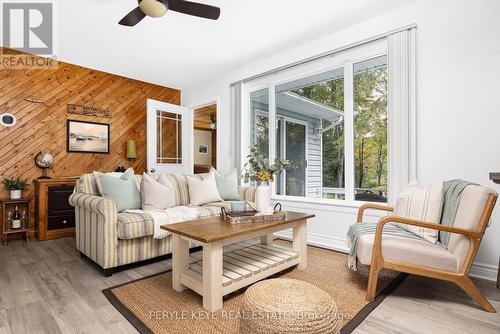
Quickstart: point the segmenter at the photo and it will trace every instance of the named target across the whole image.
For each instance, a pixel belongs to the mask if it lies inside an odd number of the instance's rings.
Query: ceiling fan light
[[[140,8],[142,12],[148,16],[155,18],[161,17],[165,15],[168,9],[166,5],[163,3],[159,1],[155,0],[142,0],[139,5]]]

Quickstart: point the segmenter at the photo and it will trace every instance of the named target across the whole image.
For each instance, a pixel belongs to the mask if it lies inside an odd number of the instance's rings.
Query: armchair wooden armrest
[[[432,223],[427,222],[419,220],[407,218],[399,216],[388,216],[380,219],[379,224],[378,222],[377,227],[375,239],[375,244],[377,239],[377,235],[380,234],[379,238],[381,239],[382,230],[384,225],[388,223],[393,223],[393,222],[406,224],[411,225],[453,233],[461,234],[469,237],[470,238],[474,238],[481,237],[483,233],[480,233],[479,231],[450,226]]]
[[[392,212],[394,211],[394,208],[386,205],[376,204],[370,203],[368,203],[363,205],[358,209],[357,222],[362,222],[364,213],[364,211],[368,209],[385,211]]]

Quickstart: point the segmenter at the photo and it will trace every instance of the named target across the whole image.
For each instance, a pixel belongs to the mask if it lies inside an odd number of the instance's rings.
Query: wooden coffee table
[[[293,212],[286,212],[285,220],[242,224],[231,224],[223,222],[218,216],[162,226],[161,228],[172,233],[173,248],[172,253],[172,278],[174,291],[180,292],[188,288],[194,291],[203,297],[203,306],[208,312],[213,312],[221,308],[223,303],[223,296],[291,267],[297,265],[299,269],[306,269],[307,262],[306,221],[315,215]],[[293,228],[293,244],[292,248],[273,244],[272,232]],[[223,246],[251,239],[261,236],[261,243],[223,254]],[[203,260],[190,264],[189,262],[189,242],[203,246]]]

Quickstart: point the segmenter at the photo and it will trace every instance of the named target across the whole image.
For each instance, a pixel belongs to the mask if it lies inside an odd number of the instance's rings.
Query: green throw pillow
[[[115,203],[118,212],[122,212],[128,209],[141,209],[140,191],[139,190],[136,183],[133,172],[127,172],[119,177],[103,174],[99,175],[102,187],[102,197],[112,199]]]
[[[222,175],[222,174],[215,170],[214,169],[215,178],[216,182],[220,195],[223,200],[240,200],[240,196],[238,190],[238,176],[235,169],[230,174],[226,175]]]

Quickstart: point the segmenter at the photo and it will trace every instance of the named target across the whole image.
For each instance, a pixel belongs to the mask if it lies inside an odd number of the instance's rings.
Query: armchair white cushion
[[[421,239],[414,239],[382,234],[382,255],[384,259],[414,264],[448,271],[457,272],[458,270],[457,260],[453,253],[438,245],[432,244],[425,240]],[[366,234],[359,237],[357,255],[359,263],[369,266],[371,263],[375,234]]]

